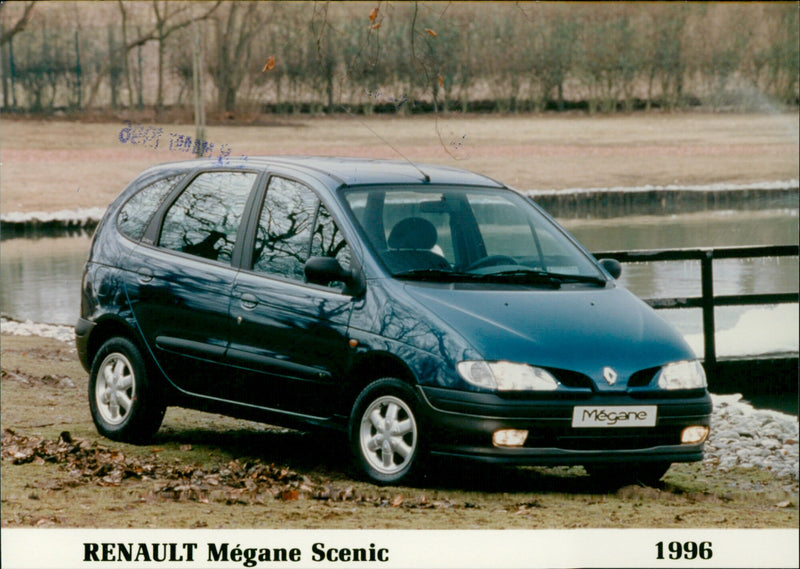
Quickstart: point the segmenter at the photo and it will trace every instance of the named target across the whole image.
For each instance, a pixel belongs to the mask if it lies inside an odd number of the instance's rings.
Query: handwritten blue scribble
[[[209,141],[174,132],[169,132],[168,150],[190,153],[198,157],[213,158],[215,149],[217,150],[215,165],[233,168],[244,168],[249,158],[244,155],[239,155],[238,163],[234,164],[231,158],[232,150],[229,144],[216,145]],[[133,126],[130,121],[124,121],[127,125],[120,130],[118,137],[120,142],[143,145],[158,150],[164,130],[160,127],[144,126],[140,124]]]
[[[163,128],[149,126],[145,127],[140,124],[133,127],[131,121],[125,121],[128,126],[121,129],[118,136],[121,143],[141,144],[156,149],[158,149],[160,137],[163,133]]]

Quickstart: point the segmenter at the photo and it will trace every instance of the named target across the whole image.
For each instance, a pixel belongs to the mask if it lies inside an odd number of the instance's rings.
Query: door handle
[[[241,304],[243,308],[247,310],[251,310],[255,308],[258,303],[258,299],[254,295],[249,293],[244,293],[240,298]]]
[[[139,282],[143,283],[147,283],[153,280],[153,273],[151,269],[147,267],[142,267],[137,270],[138,278]]]

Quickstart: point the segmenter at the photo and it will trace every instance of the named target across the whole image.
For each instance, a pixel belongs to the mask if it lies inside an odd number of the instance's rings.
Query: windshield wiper
[[[423,269],[412,269],[393,274],[392,276],[399,279],[438,282],[456,282],[479,281],[485,282],[492,280],[493,275],[489,274],[463,272],[440,268],[427,268]]]
[[[607,283],[607,280],[602,277],[598,276],[574,274],[550,273],[546,273],[554,278],[558,279],[563,283],[574,282],[596,284],[604,287]]]
[[[559,288],[561,284],[561,280],[553,277],[550,273],[541,270],[525,269],[521,269],[506,270],[493,273],[487,273],[476,275],[485,281],[500,282],[509,282],[529,284],[539,284],[548,286],[554,288]]]
[[[528,280],[533,280],[537,282],[551,282],[558,288],[561,284],[573,282],[588,283],[605,286],[606,280],[598,276],[570,274],[554,273],[540,270],[524,269],[515,269],[484,275],[488,277],[495,277]]]
[[[464,281],[528,284],[542,285],[557,289],[562,283],[577,282],[583,282],[605,286],[606,281],[600,277],[584,275],[575,275],[552,273],[545,271],[529,269],[518,269],[502,271],[494,273],[468,273],[439,268],[427,268],[425,269],[413,269],[394,274],[395,278],[401,279],[440,282],[466,282]]]
[[[450,269],[434,268],[427,268],[423,269],[412,269],[393,274],[392,276],[399,279],[417,280],[444,281],[448,281],[453,279],[471,275],[464,273],[455,272]]]

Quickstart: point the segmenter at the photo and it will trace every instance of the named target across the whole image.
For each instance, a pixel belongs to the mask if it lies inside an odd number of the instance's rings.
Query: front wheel
[[[408,385],[398,379],[386,378],[374,382],[365,388],[355,402],[350,420],[350,439],[352,448],[359,465],[369,478],[380,484],[394,484],[409,477],[416,472],[421,462],[422,448],[417,396]]]
[[[160,426],[166,407],[160,394],[148,377],[146,365],[137,346],[126,338],[116,337],[106,341],[95,356],[91,370],[88,391],[91,415],[99,433],[107,438],[123,442],[142,443],[150,439]]]

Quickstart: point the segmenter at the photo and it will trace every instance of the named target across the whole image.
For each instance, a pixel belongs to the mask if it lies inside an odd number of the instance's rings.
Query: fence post
[[[715,344],[715,326],[714,303],[713,280],[713,250],[707,250],[701,260],[701,275],[703,323],[704,349],[705,353],[704,358],[705,367],[707,372],[713,373],[715,367],[717,362]]]

